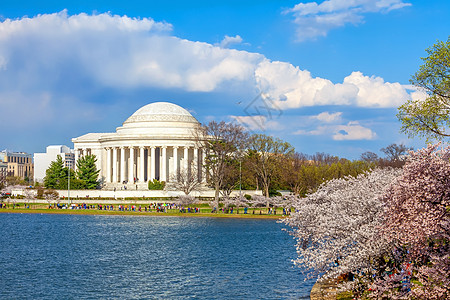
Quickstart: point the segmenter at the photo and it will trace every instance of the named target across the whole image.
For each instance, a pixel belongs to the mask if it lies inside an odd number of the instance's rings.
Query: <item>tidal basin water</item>
[[[314,281],[303,281],[302,271],[292,265],[292,260],[296,255],[293,238],[282,230],[283,226],[271,220],[129,216],[52,215],[38,214],[0,214],[0,299],[308,299]]]

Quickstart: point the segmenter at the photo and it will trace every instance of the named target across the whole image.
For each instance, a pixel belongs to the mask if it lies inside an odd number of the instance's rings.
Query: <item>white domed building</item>
[[[97,167],[100,171],[100,180],[105,183],[104,187],[108,189],[120,184],[136,184],[143,189],[147,188],[147,182],[156,179],[164,181],[176,180],[178,174],[184,170],[198,170],[199,181],[205,182],[205,176],[201,169],[203,156],[195,137],[200,124],[187,110],[175,104],[166,102],[156,102],[141,107],[124,122],[122,126],[117,128],[115,133],[89,133],[73,139],[76,159],[83,155],[94,154],[97,158]]]

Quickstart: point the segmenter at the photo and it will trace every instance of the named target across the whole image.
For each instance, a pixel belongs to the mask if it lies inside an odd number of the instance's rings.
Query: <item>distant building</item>
[[[2,161],[0,161],[0,177],[6,177],[7,175],[7,163],[6,163]]]
[[[5,164],[6,166],[6,176],[10,176],[22,178],[22,179],[29,178],[29,179],[33,178],[34,168],[32,159],[32,155],[27,153],[21,152],[11,152],[6,150],[0,151],[0,172],[5,172]]]
[[[64,145],[51,145],[46,148],[46,153],[34,153],[34,181],[43,182],[46,172],[52,161],[56,161],[58,155],[60,155],[64,161],[65,167],[70,167],[68,168],[74,169],[75,165],[75,158],[74,151],[68,147]]]

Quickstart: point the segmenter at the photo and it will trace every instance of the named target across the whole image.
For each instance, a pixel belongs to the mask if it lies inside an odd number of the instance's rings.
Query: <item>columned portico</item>
[[[193,156],[189,157],[190,148],[186,146],[183,147],[183,157],[178,157],[178,150],[179,146],[164,146],[159,147],[153,146],[146,147],[144,146],[139,146],[138,157],[135,156],[135,146],[108,147],[104,148],[106,155],[106,164],[105,181],[116,183],[121,182],[134,183],[135,178],[141,182],[147,182],[159,177],[161,181],[168,181],[172,180],[169,176],[173,177],[180,172],[180,167],[179,162],[182,161],[181,168],[181,172],[196,172],[200,181],[204,181],[204,176],[201,171],[203,163],[203,156],[199,155],[199,148],[193,148]],[[156,149],[160,148],[159,161],[159,166],[157,169],[157,160]],[[169,170],[168,160],[172,161],[172,168]],[[145,150],[148,150],[149,154],[146,158]],[[148,176],[146,176],[146,170],[150,170]],[[137,166],[138,177],[136,178],[136,168]],[[168,152],[172,154],[169,158]]]

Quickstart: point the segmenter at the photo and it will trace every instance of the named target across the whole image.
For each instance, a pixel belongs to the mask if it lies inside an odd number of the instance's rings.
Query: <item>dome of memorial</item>
[[[128,118],[124,123],[125,124],[129,123],[144,122],[187,122],[198,123],[198,121],[185,109],[175,104],[167,102],[156,102],[144,106],[139,109]]]
[[[128,135],[145,134],[149,136],[175,136],[179,137],[184,136],[192,136],[195,129],[199,127],[200,123],[185,109],[175,104],[167,102],[155,102],[144,106],[139,109],[128,118],[123,124],[123,126],[117,128],[117,133],[121,135],[127,134]]]

